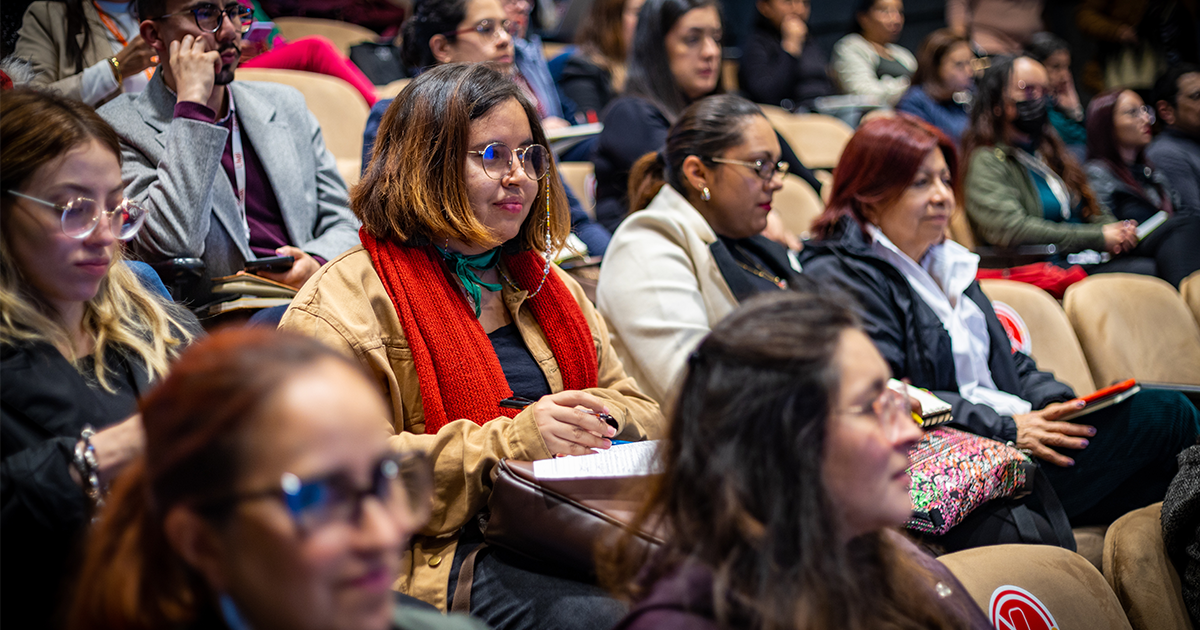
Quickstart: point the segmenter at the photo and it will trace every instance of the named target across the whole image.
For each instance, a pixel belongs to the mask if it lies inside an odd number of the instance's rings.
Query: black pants
[[[1075,460],[1075,466],[1061,467],[1045,462],[1039,464],[1054,487],[1073,527],[1109,523],[1127,512],[1162,500],[1177,470],[1176,455],[1195,443],[1200,430],[1200,412],[1180,393],[1160,390],[1144,390],[1126,401],[1071,421],[1096,427],[1097,431],[1083,450],[1058,449]]]
[[[563,574],[496,547],[486,546],[476,555],[471,593],[470,615],[480,619],[496,630],[610,630],[626,615],[627,608],[586,576]],[[449,592],[452,599],[456,587],[461,566],[466,555],[482,543],[483,537],[473,519],[462,531],[450,575]]]

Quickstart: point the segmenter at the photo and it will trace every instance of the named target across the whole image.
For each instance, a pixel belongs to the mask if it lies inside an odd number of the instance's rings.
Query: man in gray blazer
[[[151,16],[140,24],[142,37],[163,60],[143,93],[121,95],[98,110],[121,136],[126,197],[137,201],[152,211],[133,245],[137,255],[150,262],[180,257],[202,258],[209,278],[238,272],[248,260],[277,255],[293,256],[296,260],[289,271],[262,275],[298,288],[324,263],[358,243],[358,222],[348,208],[348,193],[332,155],[326,148],[319,125],[297,90],[279,84],[234,82],[234,70],[240,56],[241,36],[252,20],[248,10],[233,0],[148,0],[138,0],[139,15]],[[190,297],[197,299],[207,294],[207,287]]]

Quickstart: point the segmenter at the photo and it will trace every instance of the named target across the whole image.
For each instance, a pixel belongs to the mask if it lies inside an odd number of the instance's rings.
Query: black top
[[[68,475],[75,447],[85,423],[98,430],[119,422],[136,412],[136,397],[148,389],[148,376],[143,364],[112,348],[108,350],[109,379],[116,392],[102,390],[95,379],[93,362],[86,360],[80,365],[92,373],[86,378],[70,364],[56,348],[43,342],[0,346],[0,495],[2,499],[0,554],[3,560],[0,576],[0,625],[12,628],[46,627],[60,606],[62,585],[89,511],[83,490]]]
[[[805,276],[833,285],[845,291],[857,301],[865,332],[869,335],[897,378],[909,377],[913,385],[931,390],[953,407],[954,424],[976,434],[1006,442],[1016,440],[1016,425],[1011,417],[1001,415],[991,407],[967,401],[959,395],[950,336],[937,315],[912,289],[907,280],[893,265],[875,254],[857,222],[850,217],[842,217],[828,241],[807,243],[800,256]],[[1021,352],[1014,352],[989,300],[980,289],[978,282],[973,282],[963,294],[976,303],[984,314],[990,339],[988,367],[996,387],[1030,402],[1036,411],[1051,403],[1069,400],[1075,396],[1070,387],[1056,380],[1051,373],[1038,371],[1032,358]]]
[[[558,83],[564,94],[576,104],[577,112],[585,115],[592,111],[598,118],[609,103],[618,96],[613,86],[610,73],[591,61],[584,52],[577,50],[565,62]]]
[[[599,136],[591,160],[595,166],[596,188],[596,220],[612,233],[629,212],[629,201],[627,195],[628,178],[633,164],[645,154],[661,150],[664,146],[670,123],[665,115],[647,100],[632,96],[622,96],[611,103],[604,115],[605,128]],[[789,164],[789,171],[803,178],[819,193],[821,185],[809,169],[803,165],[787,142],[777,134],[780,143],[783,160]]]
[[[510,387],[515,395],[535,401],[552,393],[544,374],[523,340],[515,324],[508,324],[487,335],[491,343]]]
[[[799,108],[811,109],[814,98],[835,94],[836,90],[827,73],[828,57],[811,35],[806,39],[799,57],[794,57],[783,48],[781,34],[778,28],[767,18],[758,13],[752,33],[744,45],[738,73],[739,88],[754,102],[775,105],[791,110]]]
[[[709,247],[714,260],[734,295],[741,302],[759,293],[786,289],[797,282],[797,273],[789,264],[787,248],[760,235],[743,239],[735,239],[718,235],[718,240]],[[780,287],[779,281],[786,284]]]

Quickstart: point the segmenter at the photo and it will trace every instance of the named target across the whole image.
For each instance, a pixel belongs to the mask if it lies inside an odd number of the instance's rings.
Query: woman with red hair
[[[1200,414],[1183,396],[1172,392],[1144,391],[1126,401],[1087,416],[1090,426],[1059,420],[1082,406],[1070,387],[1039,370],[1030,356],[1013,350],[991,304],[975,280],[979,257],[944,236],[947,221],[956,209],[957,168],[954,146],[939,130],[904,114],[866,122],[849,142],[836,169],[830,203],[812,230],[821,241],[804,248],[804,274],[836,283],[857,298],[865,327],[897,378],[907,378],[952,404],[955,425],[979,435],[1015,444],[1040,460],[1073,526],[1108,522],[1128,511],[1160,500],[1176,470],[1175,455],[1194,442],[1200,430]]]
[[[1144,149],[1152,141],[1151,128],[1156,116],[1133,90],[1115,90],[1096,96],[1088,106],[1088,161],[1085,168],[1091,187],[1099,200],[1119,219],[1145,223],[1161,212],[1167,220],[1141,241],[1137,252],[1154,257],[1158,276],[1178,287],[1183,279],[1200,268],[1200,217],[1198,208],[1180,208],[1179,197],[1171,187],[1165,175],[1157,171],[1146,159]]]

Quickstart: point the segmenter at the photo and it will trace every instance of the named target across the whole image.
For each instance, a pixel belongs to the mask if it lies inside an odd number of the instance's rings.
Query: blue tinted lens
[[[292,474],[284,474],[282,486],[286,506],[293,515],[298,517],[309,511],[323,507],[333,493],[327,481],[318,481],[305,484]]]
[[[493,160],[497,158],[497,145],[489,145],[483,150],[482,155],[483,160]]]

